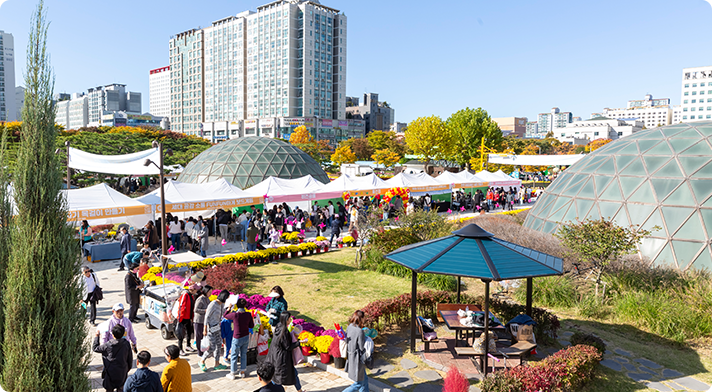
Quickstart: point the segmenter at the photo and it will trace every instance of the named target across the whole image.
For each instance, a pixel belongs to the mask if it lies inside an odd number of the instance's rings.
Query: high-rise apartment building
[[[149,71],[149,113],[155,116],[166,117],[170,117],[171,98],[170,97],[170,66],[154,69]]]
[[[689,122],[707,120],[712,120],[712,66],[684,68],[682,74],[682,89],[681,98],[682,122]]]
[[[538,133],[544,135],[544,136],[550,132],[555,132],[559,128],[563,128],[573,121],[573,114],[570,112],[560,112],[559,107],[553,107],[550,113],[541,113],[538,115],[537,122]]]
[[[176,35],[169,40],[170,70],[171,123],[175,131],[198,135],[203,122],[227,122],[251,119],[294,117],[310,117],[314,119],[345,119],[345,101],[347,29],[346,16],[338,10],[322,5],[318,1],[298,0],[279,0],[257,8],[257,12],[247,11],[213,22],[210,27],[190,30]]]
[[[14,40],[12,34],[0,30],[0,122],[17,120],[17,114],[15,90],[15,71],[14,48]]]
[[[16,118],[18,121],[22,121],[22,110],[24,106],[25,96],[25,88],[22,86],[17,86],[15,90],[16,114],[17,112]]]

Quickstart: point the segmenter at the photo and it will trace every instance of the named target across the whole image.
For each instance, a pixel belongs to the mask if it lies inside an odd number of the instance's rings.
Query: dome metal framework
[[[639,251],[655,265],[671,265],[683,270],[691,268],[712,268],[711,242],[712,238],[712,122],[679,124],[646,130],[613,142],[593,152],[566,170],[548,187],[527,216],[524,226],[552,234],[564,223],[577,220],[607,218],[624,227],[634,225],[650,231],[656,226],[660,228],[642,241]]]
[[[197,183],[208,182],[223,178],[242,189],[248,188],[271,176],[289,179],[301,177],[309,174],[319,181],[325,183],[329,182],[328,176],[317,162],[303,151],[292,145],[279,140],[263,137],[246,137],[230,140],[213,146],[190,161],[178,178],[180,182]]]

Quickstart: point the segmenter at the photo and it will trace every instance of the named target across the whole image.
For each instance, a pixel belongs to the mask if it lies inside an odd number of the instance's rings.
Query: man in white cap
[[[129,340],[133,351],[137,354],[137,341],[133,330],[132,323],[128,319],[124,317],[124,305],[121,303],[117,303],[112,307],[113,314],[108,321],[108,327],[104,334],[103,341],[106,342],[112,340],[112,330],[115,325],[122,325],[125,329],[125,333],[124,338]]]

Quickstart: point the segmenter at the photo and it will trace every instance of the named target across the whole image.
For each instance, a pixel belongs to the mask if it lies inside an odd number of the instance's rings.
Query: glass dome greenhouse
[[[622,226],[636,225],[649,230],[656,226],[661,227],[643,240],[639,248],[642,255],[648,257],[653,265],[674,265],[681,270],[692,268],[712,268],[710,241],[712,237],[712,122],[679,124],[646,130],[610,143],[588,155],[567,169],[550,185],[531,210],[524,223],[526,227],[553,234],[562,223],[577,220],[607,218]]]
[[[311,175],[317,180],[323,183],[328,183],[330,179],[318,163],[306,153],[294,146],[283,141],[265,137],[246,137],[231,140],[218,144],[203,152],[190,161],[178,178],[180,182],[197,183],[208,182],[223,178],[242,189],[248,188],[271,176],[290,179]]]

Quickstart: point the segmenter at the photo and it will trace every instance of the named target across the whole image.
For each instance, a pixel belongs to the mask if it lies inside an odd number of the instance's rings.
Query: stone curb
[[[309,356],[305,358],[309,364],[327,372],[348,380],[349,379],[348,375],[345,371],[338,369],[333,366],[321,363],[320,359],[315,356]],[[402,392],[402,391],[394,387],[389,386],[383,383],[372,378],[369,378],[369,389],[376,392]]]

